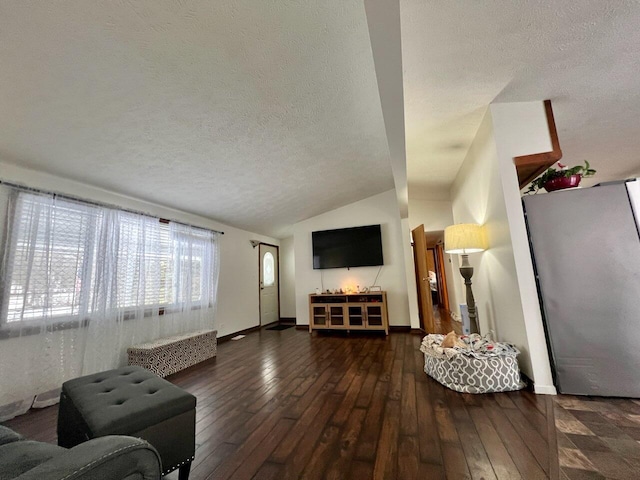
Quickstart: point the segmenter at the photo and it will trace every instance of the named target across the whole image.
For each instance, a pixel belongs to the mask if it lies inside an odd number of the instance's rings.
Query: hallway
[[[440,333],[445,335],[450,332],[453,331],[460,336],[462,333],[462,323],[456,321],[452,319],[449,312],[443,309],[436,306],[434,309],[434,324],[436,329],[436,333]]]

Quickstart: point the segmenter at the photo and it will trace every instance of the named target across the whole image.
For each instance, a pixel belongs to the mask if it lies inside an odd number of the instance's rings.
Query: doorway
[[[280,308],[279,303],[279,247],[274,245],[259,243],[259,296],[260,326],[271,324],[279,321],[279,312]]]
[[[450,313],[449,295],[446,275],[445,270],[444,245],[444,231],[436,231],[434,232],[426,232],[427,254],[427,264],[432,301],[434,310],[443,310],[447,317]]]
[[[418,302],[418,310],[421,328],[427,333],[440,333],[445,334],[453,330],[460,333],[461,329],[457,323],[451,321],[449,293],[447,284],[446,261],[444,254],[444,231],[424,232],[424,226],[420,225],[412,231],[414,261],[416,278]]]

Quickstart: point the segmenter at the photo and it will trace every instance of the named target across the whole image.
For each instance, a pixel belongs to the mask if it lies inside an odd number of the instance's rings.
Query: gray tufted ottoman
[[[195,414],[196,398],[173,384],[138,366],[129,366],[74,379],[63,383],[59,408],[58,425],[58,444],[63,447],[70,448],[92,438],[115,434],[139,437],[147,441],[156,448],[161,457],[163,475],[178,468],[180,480],[187,480],[195,449]]]

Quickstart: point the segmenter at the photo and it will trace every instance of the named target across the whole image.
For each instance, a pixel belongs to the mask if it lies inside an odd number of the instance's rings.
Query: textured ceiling
[[[640,1],[592,0],[558,2],[535,0],[515,2],[470,0],[450,2],[415,0],[401,0],[401,10],[407,149],[407,165],[410,198],[441,197],[455,177],[489,103],[552,99],[564,163],[578,164],[587,159],[598,171],[598,175],[585,184],[640,175],[640,136],[637,131],[640,111]]]
[[[128,2],[67,0],[63,2],[0,0],[0,160],[41,170],[125,194],[206,216],[241,228],[278,237],[285,236],[295,222],[394,187],[391,166],[403,159],[402,135],[395,130],[405,128],[409,196],[417,198],[445,199],[489,103],[552,99],[565,162],[571,164],[589,160],[599,173],[590,183],[640,175],[640,135],[636,134],[640,108],[640,1],[586,0],[579,2],[468,0],[451,2],[400,0],[403,77],[396,74],[400,64],[393,61],[397,20],[390,15],[388,30],[382,13],[369,33],[363,0],[329,1],[300,0],[284,2],[143,0]],[[399,81],[404,88],[404,118],[397,119],[399,110],[387,108],[384,123],[377,81],[382,81],[380,92],[387,100],[397,95]],[[370,11],[385,12],[381,0],[368,0]],[[396,183],[404,183],[404,173],[395,166]],[[370,41],[376,44],[377,80]],[[389,157],[388,135],[395,153]]]
[[[22,165],[209,217],[241,228],[278,237],[286,235],[292,223],[394,187],[364,7],[361,1],[326,1],[304,0],[288,2],[219,0],[114,2],[81,0],[58,2],[0,0],[0,161]]]

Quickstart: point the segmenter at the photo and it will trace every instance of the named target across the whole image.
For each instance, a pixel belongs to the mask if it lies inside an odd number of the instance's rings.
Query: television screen
[[[383,265],[383,259],[381,229],[380,225],[365,226],[341,229],[312,232],[313,258],[313,269],[319,269]]]

